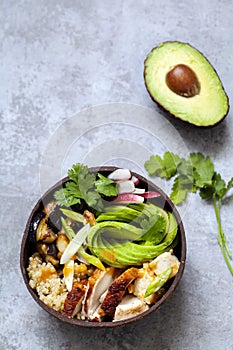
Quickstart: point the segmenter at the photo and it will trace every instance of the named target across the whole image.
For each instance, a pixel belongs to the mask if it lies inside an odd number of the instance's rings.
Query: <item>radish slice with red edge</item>
[[[108,177],[110,179],[115,181],[116,180],[129,180],[131,177],[131,173],[129,169],[125,169],[121,168],[123,169],[117,169],[109,174]]]
[[[134,192],[135,188],[133,181],[129,180],[125,181],[123,181],[119,182],[117,186],[118,192],[118,194],[129,193],[130,193]]]
[[[135,186],[139,184],[140,180],[135,176],[132,176],[131,180],[133,181]]]
[[[162,195],[158,192],[153,191],[150,191],[146,192],[142,194],[140,194],[140,196],[146,199],[159,197]]]
[[[119,202],[136,203],[143,203],[144,201],[144,199],[142,195],[138,195],[130,193],[126,193],[128,194],[121,194],[116,197],[113,201],[114,202]]]
[[[145,189],[141,188],[135,188],[135,191],[134,189],[133,194],[139,194],[140,195],[145,193]]]

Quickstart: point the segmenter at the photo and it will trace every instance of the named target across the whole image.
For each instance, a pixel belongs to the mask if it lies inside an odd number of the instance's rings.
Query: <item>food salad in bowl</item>
[[[143,177],[129,170],[112,167],[90,168],[82,164],[74,164],[67,177],[55,185],[39,200],[28,219],[21,246],[21,270],[28,290],[42,308],[63,321],[81,326],[96,327],[112,327],[138,320],[155,310],[172,294],[182,276],[185,264],[186,250],[185,234],[180,216],[172,202],[161,189]]]

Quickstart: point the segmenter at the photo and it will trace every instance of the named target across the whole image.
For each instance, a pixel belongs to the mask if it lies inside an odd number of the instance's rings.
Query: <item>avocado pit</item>
[[[195,73],[191,68],[184,64],[178,64],[166,74],[166,83],[170,90],[171,90],[178,95],[188,98],[193,97],[199,94],[200,92],[200,84],[196,74]]]

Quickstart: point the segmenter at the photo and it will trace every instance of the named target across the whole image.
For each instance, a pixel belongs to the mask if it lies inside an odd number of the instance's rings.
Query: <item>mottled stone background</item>
[[[57,128],[72,116],[88,107],[115,102],[140,105],[148,108],[158,116],[158,109],[148,96],[143,80],[143,61],[152,47],[166,40],[178,40],[189,42],[205,54],[216,68],[223,82],[231,104],[233,96],[232,70],[233,64],[232,31],[233,2],[227,0],[181,1],[124,0],[115,1],[73,0],[1,0],[0,7],[0,128],[1,133],[0,182],[1,243],[0,266],[0,349],[7,350],[102,349],[125,349],[202,350],[233,349],[233,279],[226,267],[216,239],[216,225],[212,206],[201,201],[198,196],[190,196],[184,220],[187,235],[188,253],[186,269],[181,283],[170,300],[157,312],[139,323],[111,330],[91,330],[71,327],[51,317],[37,306],[30,296],[22,280],[19,265],[19,256],[21,239],[27,218],[34,204],[40,195],[40,165],[49,141]],[[233,175],[233,130],[232,111],[224,122],[212,129],[198,129],[176,121],[171,121],[175,136],[177,131],[181,135],[188,149],[211,155],[218,169],[227,180]],[[233,249],[232,199],[223,206],[223,224]],[[85,147],[100,142],[106,135],[106,130],[97,129],[81,139],[79,148],[85,153]],[[127,138],[127,133],[117,125],[107,130],[108,137],[119,135]],[[136,130],[130,134],[134,139],[146,137],[137,134]],[[142,119],[142,126],[147,123]]]

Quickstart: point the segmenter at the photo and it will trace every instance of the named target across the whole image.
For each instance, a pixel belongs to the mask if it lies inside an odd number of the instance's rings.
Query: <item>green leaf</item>
[[[206,186],[202,188],[201,188],[199,193],[202,199],[208,200],[209,199],[213,198],[213,197],[215,190],[213,186]]]
[[[163,158],[162,158],[158,155],[154,155],[150,157],[150,159],[145,162],[145,168],[147,171],[149,175],[155,175],[160,177],[169,179],[176,174],[178,165],[181,161],[181,158],[177,155],[171,152],[166,152]]]
[[[58,205],[60,206],[64,206],[69,207],[73,205],[81,203],[80,202],[80,198],[78,197],[76,197],[70,193],[67,189],[63,188],[55,192],[54,196],[56,200]]]
[[[227,189],[226,182],[222,179],[220,174],[219,173],[215,173],[213,178],[213,182],[215,190],[215,194],[220,198],[218,199],[222,199],[225,194],[227,193]]]
[[[172,188],[171,196],[171,198],[175,204],[179,204],[183,202],[186,199],[187,195],[188,192],[192,192],[193,190],[193,186],[192,179],[189,178],[189,177],[182,175],[180,175],[175,178]]]
[[[99,179],[95,182],[96,190],[100,193],[106,196],[117,196],[118,192],[116,187],[117,183],[110,179],[109,179],[101,174],[99,172],[98,175]]]
[[[88,170],[88,168],[84,166],[81,165],[81,163],[75,163],[77,164],[73,164],[72,169],[69,169],[68,171],[68,175],[69,179],[73,181],[78,185],[78,178],[81,167],[83,172],[89,171]]]
[[[166,173],[164,167],[162,158],[158,155],[154,155],[156,156],[151,156],[149,160],[145,162],[145,168],[147,171],[149,175],[156,175],[162,178],[166,177]]]
[[[67,182],[66,184],[65,191],[66,189],[65,194],[66,198],[67,196],[71,197],[73,196],[74,198],[81,199],[83,198],[83,196],[77,184],[73,182]]]
[[[192,182],[194,182],[193,177],[194,176],[193,172],[193,168],[192,163],[188,160],[183,159],[178,166],[177,170],[178,174],[190,177],[191,179],[192,177]]]
[[[70,180],[65,184],[65,188],[60,190],[55,193],[55,198],[59,206],[66,206],[68,207],[81,202],[81,199],[84,199],[89,206],[95,208],[93,209],[99,210],[103,208],[103,203],[101,195],[110,196],[115,196],[118,194],[116,184],[111,180],[100,174],[98,174],[98,180],[96,180],[96,174],[90,173],[87,166],[80,163],[72,165],[72,169],[68,170],[68,176]]]
[[[194,170],[195,185],[199,188],[201,188],[207,186],[211,186],[214,173],[214,166],[209,156],[205,158],[203,154],[199,153],[191,153],[190,156],[190,160]]]
[[[227,191],[231,189],[233,186],[233,176],[229,181],[227,185]]]
[[[177,170],[177,168],[180,162],[181,162],[181,158],[177,155],[173,153],[169,152],[166,152],[164,155],[164,166],[166,170],[167,176],[167,178],[170,178],[176,174]]]
[[[205,157],[202,153],[198,152],[196,153],[191,153],[187,160],[181,158],[177,165],[176,174],[178,174],[173,183],[172,189],[171,198],[175,204],[180,204],[185,200],[188,192],[196,192],[198,189],[201,198],[206,200],[211,199],[213,200],[215,210],[219,236],[218,240],[222,250],[225,260],[230,271],[233,275],[233,268],[230,263],[229,258],[231,254],[228,247],[225,235],[223,231],[221,223],[220,210],[222,202],[222,199],[233,186],[233,176],[226,185],[220,174],[215,172],[214,165],[209,156]],[[161,157],[154,155],[145,163],[145,167],[149,174],[169,178],[164,161]]]

